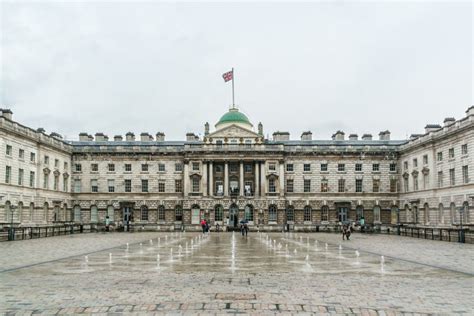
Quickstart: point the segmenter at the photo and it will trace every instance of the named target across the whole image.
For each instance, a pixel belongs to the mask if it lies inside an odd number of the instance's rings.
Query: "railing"
[[[394,226],[392,231],[388,230],[385,232],[390,233],[395,233],[402,236],[414,237],[419,238],[435,240],[444,241],[454,241],[464,243],[474,243],[474,232],[468,229],[448,228],[432,228],[416,227]]]
[[[33,239],[39,238],[73,234],[77,233],[90,232],[90,228],[89,224],[86,229],[85,226],[81,224],[66,224],[62,225],[47,226],[27,227],[15,227],[11,228],[7,227],[2,231],[0,231],[0,241],[7,241]]]

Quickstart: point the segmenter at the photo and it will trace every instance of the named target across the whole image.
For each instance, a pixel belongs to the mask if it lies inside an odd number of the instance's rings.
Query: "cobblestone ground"
[[[354,234],[351,241],[342,241],[337,234],[252,234],[246,237],[230,233],[213,234],[206,237],[193,233],[180,234],[150,233],[115,233],[65,236],[0,244],[0,314],[118,314],[252,314],[256,315],[279,314],[322,314],[392,315],[403,314],[451,314],[474,315],[474,302],[473,245],[429,241],[404,237]]]

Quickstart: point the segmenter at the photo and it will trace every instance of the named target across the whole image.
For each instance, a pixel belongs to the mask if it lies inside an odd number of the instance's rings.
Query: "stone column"
[[[224,167],[224,196],[228,196],[229,194],[229,176],[228,167],[228,163],[226,160]]]
[[[189,164],[186,160],[184,163],[184,172],[183,187],[184,197],[188,196],[189,190]]]
[[[244,170],[243,161],[240,161],[239,185],[239,195],[242,196],[244,195]]]
[[[266,188],[266,166],[265,162],[264,162],[260,164],[261,168],[261,182],[260,184],[261,192],[260,192],[262,196],[265,196],[267,191]]]
[[[284,164],[285,163],[281,162],[279,164],[279,190],[280,196],[283,196],[284,194]]]
[[[260,162],[256,161],[254,166],[255,176],[254,191],[254,195],[255,197],[258,196],[259,186],[259,163]]]
[[[208,192],[208,181],[207,170],[208,170],[207,166],[207,162],[203,162],[202,166],[202,184],[201,182],[202,190],[202,194],[203,196],[207,196]]]
[[[209,189],[209,196],[214,196],[214,188],[213,171],[213,163],[211,160],[209,163],[209,184],[210,182]]]

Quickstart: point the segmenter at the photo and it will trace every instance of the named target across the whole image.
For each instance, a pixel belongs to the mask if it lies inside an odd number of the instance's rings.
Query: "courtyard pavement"
[[[354,234],[350,241],[342,241],[339,234],[266,234],[252,233],[247,237],[229,233],[214,233],[207,237],[197,233],[99,233],[64,236],[24,241],[0,243],[0,314],[13,315],[50,314],[194,314],[243,314],[264,315],[277,314],[360,315],[443,314],[474,315],[474,246],[470,245],[382,235],[368,235]]]

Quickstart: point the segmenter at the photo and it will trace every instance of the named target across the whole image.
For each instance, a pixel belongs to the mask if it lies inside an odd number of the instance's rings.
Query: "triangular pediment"
[[[253,131],[248,129],[246,129],[236,124],[233,124],[218,130],[211,133],[207,136],[205,137],[212,138],[216,138],[225,137],[229,138],[244,137],[259,137],[259,135]]]

